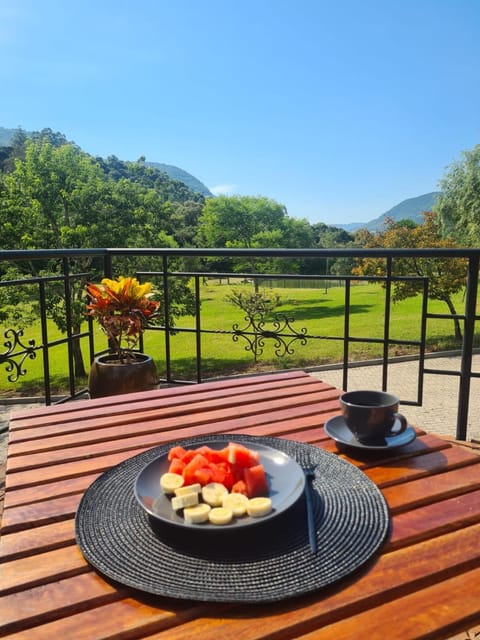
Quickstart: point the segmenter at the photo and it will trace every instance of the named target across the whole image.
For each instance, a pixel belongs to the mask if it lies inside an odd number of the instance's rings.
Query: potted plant
[[[151,357],[134,350],[148,323],[158,314],[159,302],[152,299],[154,295],[151,283],[140,284],[137,279],[119,276],[117,280],[103,278],[100,284],[87,283],[86,290],[89,300],[86,313],[97,320],[108,338],[110,349],[109,353],[97,356],[92,364],[89,376],[89,393],[92,398],[151,389],[157,385],[157,379],[155,365]]]

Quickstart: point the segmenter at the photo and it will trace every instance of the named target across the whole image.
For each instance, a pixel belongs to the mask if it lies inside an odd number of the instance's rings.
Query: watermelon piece
[[[230,442],[228,446],[228,461],[232,464],[242,468],[247,468],[253,466],[258,465],[260,460],[259,453],[251,450],[239,443]]]
[[[197,481],[202,487],[209,483],[213,481],[213,473],[211,469],[207,467],[203,467],[198,469],[194,472],[195,478],[196,476]]]
[[[238,480],[238,481],[234,483],[231,489],[232,494],[233,493],[239,493],[244,495],[248,497],[247,488],[247,487],[246,483],[242,480]]]
[[[254,497],[267,496],[268,494],[268,486],[265,471],[262,464],[257,465],[243,470],[244,480],[247,490],[247,496],[250,498]]]
[[[195,473],[198,470],[204,468],[208,468],[208,461],[202,454],[195,453],[194,457],[188,462],[183,470],[182,474],[184,478],[184,485],[193,484],[198,482]]]
[[[186,453],[186,451],[183,447],[178,445],[173,447],[169,450],[168,456],[168,460],[171,461],[174,459],[183,459]]]
[[[175,473],[181,475],[183,474],[183,469],[185,468],[186,464],[182,459],[178,458],[173,458],[170,463],[168,471],[171,473]]]

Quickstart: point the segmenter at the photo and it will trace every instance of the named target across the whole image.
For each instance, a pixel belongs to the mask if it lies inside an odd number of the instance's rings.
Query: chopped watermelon
[[[176,457],[171,460],[168,471],[171,473],[176,473],[182,476],[183,470],[185,468],[186,464],[182,459]]]
[[[259,464],[249,468],[245,468],[243,472],[245,482],[247,489],[247,494],[249,498],[264,496],[268,496],[268,485],[263,465]]]
[[[169,451],[168,456],[168,460],[171,461],[174,459],[183,459],[186,453],[186,450],[181,446],[173,446]]]
[[[203,467],[195,470],[194,474],[198,483],[202,486],[204,486],[209,483],[213,481],[213,473],[211,469],[207,467]]]
[[[247,488],[246,484],[243,480],[239,480],[233,484],[231,491],[233,493],[239,493],[244,495],[248,497]]]
[[[239,443],[230,442],[228,446],[228,461],[232,464],[245,468],[259,464],[259,453],[251,450]]]
[[[243,494],[249,497],[268,495],[268,488],[264,468],[259,462],[260,458],[258,452],[249,449],[240,443],[231,442],[223,449],[217,450],[205,445],[195,449],[186,450],[180,446],[172,447],[168,454],[169,466],[169,471],[183,476],[185,485],[199,483],[203,486],[211,482],[217,482],[222,484],[230,491]]]

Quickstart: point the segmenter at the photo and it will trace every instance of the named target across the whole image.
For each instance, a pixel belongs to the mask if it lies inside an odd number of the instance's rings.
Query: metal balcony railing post
[[[458,398],[458,408],[456,432],[456,439],[465,440],[467,435],[468,414],[469,406],[472,366],[472,361],[477,300],[479,261],[479,257],[477,253],[469,257],[465,307],[465,314],[464,331],[462,347],[461,363]]]

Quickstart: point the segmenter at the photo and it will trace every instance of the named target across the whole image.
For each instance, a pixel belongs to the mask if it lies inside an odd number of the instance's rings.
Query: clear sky
[[[285,204],[290,216],[331,224],[368,221],[407,198],[437,190],[448,166],[480,141],[480,0],[142,0],[0,0],[0,127],[39,130],[47,126],[66,135],[88,153],[105,157],[114,155],[123,160],[145,159],[180,166],[217,193],[266,196]]]

